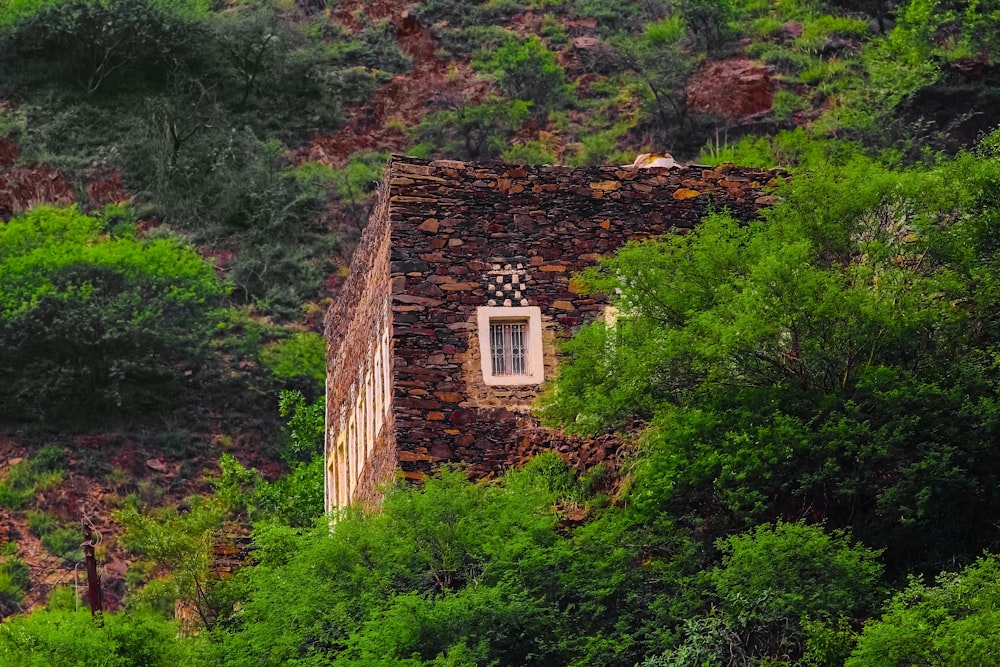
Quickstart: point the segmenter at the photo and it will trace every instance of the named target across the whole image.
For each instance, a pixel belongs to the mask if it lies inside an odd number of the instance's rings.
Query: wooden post
[[[88,598],[93,617],[97,620],[99,624],[103,624],[103,607],[100,583],[94,548],[96,543],[92,529],[92,525],[85,512],[82,512],[82,520],[84,541],[82,545],[87,573],[88,593]]]

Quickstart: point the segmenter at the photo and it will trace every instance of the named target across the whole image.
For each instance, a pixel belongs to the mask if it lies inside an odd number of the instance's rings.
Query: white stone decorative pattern
[[[528,281],[528,272],[523,262],[513,262],[509,263],[493,262],[491,267],[484,275],[482,281],[486,288],[487,306],[501,306],[508,307],[529,305],[526,293]]]

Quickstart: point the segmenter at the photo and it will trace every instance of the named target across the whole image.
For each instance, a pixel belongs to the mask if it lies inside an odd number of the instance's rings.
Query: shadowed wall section
[[[390,235],[387,213],[388,186],[384,183],[379,190],[371,221],[363,233],[352,260],[351,273],[336,303],[326,315],[327,360],[325,460],[325,502],[327,511],[358,502],[369,507],[376,506],[380,499],[380,485],[391,480],[396,467],[395,432],[392,408],[392,330],[389,275]]]

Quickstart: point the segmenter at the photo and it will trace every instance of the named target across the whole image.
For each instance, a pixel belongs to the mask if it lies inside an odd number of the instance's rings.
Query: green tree
[[[298,528],[310,528],[323,513],[324,475],[323,437],[325,412],[323,395],[310,404],[299,391],[283,390],[280,395],[279,410],[281,417],[289,417],[285,431],[286,441],[283,448],[283,456],[292,468],[286,476],[272,481],[265,480],[256,468],[247,469],[232,455],[224,454],[220,462],[221,475],[215,481],[216,495],[231,512],[244,513],[254,523],[275,522]]]
[[[530,103],[522,100],[506,100],[496,97],[489,97],[480,104],[471,104],[466,100],[443,99],[444,109],[425,116],[413,131],[415,139],[428,151],[458,159],[474,159],[483,160],[497,157],[508,145],[509,139],[529,117]]]
[[[76,209],[39,208],[0,226],[0,362],[5,370],[5,381],[0,391],[5,418],[88,419],[103,413],[108,416],[133,411],[154,402],[159,405],[174,398],[186,370],[192,375],[208,357],[206,345],[215,317],[215,306],[227,291],[210,266],[189,247],[174,238],[139,239],[129,232],[127,223],[108,234],[106,227],[120,219],[112,215],[101,219],[80,214]]]
[[[132,551],[148,560],[163,576],[150,582],[135,594],[134,603],[143,602],[172,607],[174,600],[182,601],[193,609],[203,627],[211,628],[220,610],[213,595],[218,580],[212,571],[215,541],[219,537],[226,514],[223,507],[215,500],[195,496],[188,499],[188,511],[180,512],[173,508],[162,510],[157,517],[141,513],[132,506],[114,512],[113,517],[123,528],[123,543]]]
[[[880,619],[866,623],[857,647],[845,664],[849,667],[887,667],[906,664],[987,666],[996,662],[995,648],[1000,638],[1000,613],[996,610],[1000,596],[1000,569],[995,556],[987,555],[960,571],[942,573],[932,586],[918,579],[912,579],[906,589],[897,594],[888,604]]]
[[[172,61],[185,59],[199,39],[199,25],[193,19],[194,7],[184,2],[163,2],[156,0],[49,0],[31,3],[14,3],[0,33],[6,45],[6,58],[14,57],[20,60],[19,74],[34,74],[48,79],[52,77],[71,82],[89,96],[130,80],[162,80],[162,74]]]
[[[476,69],[493,77],[501,91],[514,98],[532,102],[534,110],[545,110],[564,101],[568,86],[564,71],[557,61],[556,56],[538,37],[532,36],[523,41],[510,37],[491,52],[478,54],[473,63]]]
[[[40,609],[30,614],[9,619],[0,626],[0,662],[11,667],[163,667],[180,664],[194,666],[211,664],[206,660],[205,642],[197,638],[179,638],[176,625],[148,613],[105,615],[101,626],[93,620],[89,611],[48,611]]]
[[[679,7],[680,13],[699,46],[707,51],[714,51],[720,48],[732,35],[732,29],[730,23],[735,19],[737,12],[735,3],[731,0],[681,0]]]
[[[988,453],[996,436],[993,348],[997,333],[991,309],[998,303],[995,242],[985,240],[996,219],[994,149],[985,147],[979,155],[967,155],[933,169],[894,173],[864,159],[815,175],[798,174],[783,191],[785,201],[768,213],[766,222],[741,226],[725,216],[709,216],[692,234],[627,247],[587,276],[593,289],[612,296],[621,314],[614,328],[591,324],[568,345],[569,360],[542,406],[542,413],[573,430],[589,432],[620,427],[635,418],[650,420],[629,495],[635,509],[652,520],[659,515],[711,517],[715,530],[784,518],[794,520],[809,512],[836,527],[851,526],[855,535],[874,546],[886,547],[891,568],[938,568],[959,553],[968,558],[994,543],[983,517],[994,513],[993,487],[1000,472]]]
[[[689,52],[687,28],[683,18],[675,16],[647,24],[639,35],[623,33],[614,36],[610,42],[621,61],[622,67],[636,74],[645,84],[649,90],[651,112],[663,140],[681,137],[690,121],[686,99],[686,84],[694,69],[695,59]]]
[[[878,559],[879,553],[851,541],[842,531],[827,533],[820,527],[803,523],[778,522],[775,526],[761,525],[752,531],[720,540],[718,544],[723,554],[721,565],[710,572],[709,577],[721,600],[721,612],[747,653],[758,655],[775,655],[784,652],[801,656],[805,648],[804,622],[811,620],[833,621],[867,616],[879,606],[882,566]]]
[[[423,489],[398,489],[388,494],[382,512],[366,516],[353,512],[341,513],[332,532],[327,524],[305,534],[277,525],[260,526],[256,535],[258,564],[254,569],[249,596],[224,639],[226,665],[282,665],[293,659],[351,665],[383,661],[419,665],[463,657],[460,663],[543,664],[560,663],[560,631],[567,628],[553,605],[558,601],[542,593],[552,588],[559,537],[555,530],[557,517],[549,510],[556,497],[541,470],[508,475],[502,484],[473,485],[459,472],[449,472],[428,480]]]

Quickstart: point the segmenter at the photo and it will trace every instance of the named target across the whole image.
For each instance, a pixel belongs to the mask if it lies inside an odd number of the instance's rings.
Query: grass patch
[[[53,488],[62,481],[64,470],[64,454],[60,447],[50,444],[41,448],[32,459],[19,462],[10,468],[0,484],[0,507],[19,509],[25,507],[37,493]]]
[[[83,555],[81,545],[83,538],[81,528],[74,524],[64,524],[51,514],[43,511],[28,511],[27,516],[28,529],[40,539],[43,546],[51,554],[72,562],[83,562]]]

